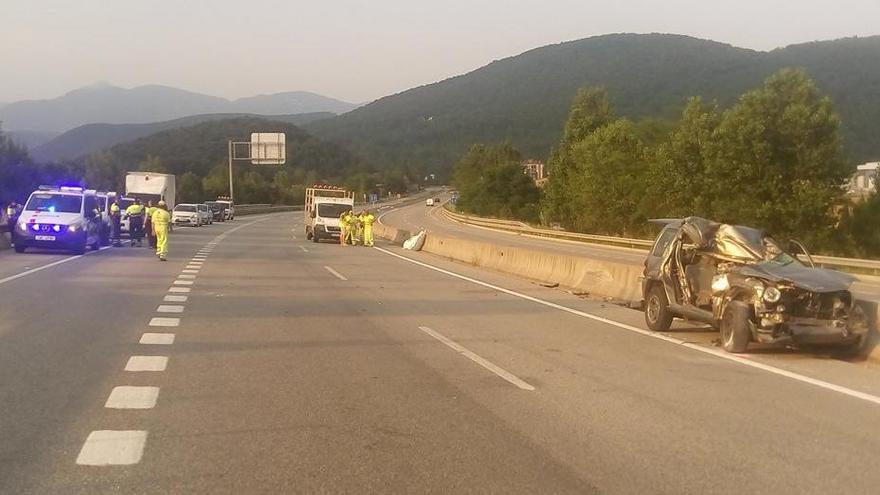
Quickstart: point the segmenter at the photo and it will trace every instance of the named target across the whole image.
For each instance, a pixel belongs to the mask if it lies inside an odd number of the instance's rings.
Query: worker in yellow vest
[[[153,231],[152,226],[152,215],[156,209],[151,199],[145,209],[144,233],[148,240],[148,247],[152,248],[156,248],[156,237]]]
[[[167,210],[167,206],[165,202],[160,200],[156,209],[153,213],[151,219],[152,228],[157,238],[156,253],[160,261],[166,261],[168,250],[168,237],[169,225],[171,221],[171,215]]]
[[[112,225],[113,247],[121,247],[121,220],[122,214],[118,197],[116,197],[110,207],[110,212]]]
[[[127,207],[125,213],[129,220],[129,231],[131,239],[131,246],[134,247],[136,242],[138,246],[142,246],[145,208],[141,203],[139,199],[136,198],[133,204]]]
[[[364,210],[360,216],[360,220],[363,230],[363,245],[367,247],[371,247],[374,245],[373,226],[376,217],[368,210]]]
[[[346,210],[339,216],[340,232],[340,245],[347,245],[352,243],[352,224],[353,216],[351,210]]]

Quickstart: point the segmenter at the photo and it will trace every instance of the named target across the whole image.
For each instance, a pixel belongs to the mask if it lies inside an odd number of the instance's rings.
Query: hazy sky
[[[616,32],[662,32],[686,34],[761,50],[812,40],[880,34],[880,0],[484,0],[441,0],[430,2],[415,0],[277,0],[0,0],[0,101],[54,97],[74,88],[104,80],[125,87],[147,84],[162,84],[230,98],[292,90],[308,90],[354,102],[366,101],[472,70],[490,62],[547,44]]]

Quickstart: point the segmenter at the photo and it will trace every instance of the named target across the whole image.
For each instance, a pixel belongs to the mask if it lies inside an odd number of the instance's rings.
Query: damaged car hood
[[[800,288],[819,293],[840,291],[849,289],[855,278],[847,274],[820,268],[811,268],[795,263],[784,265],[772,262],[764,262],[753,265],[740,266],[734,270],[744,276],[764,279],[775,283],[788,282]]]

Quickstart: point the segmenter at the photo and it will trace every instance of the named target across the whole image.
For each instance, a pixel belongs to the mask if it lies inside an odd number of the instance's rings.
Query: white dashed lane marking
[[[187,293],[191,292],[191,288],[185,287],[170,287],[168,290],[169,293]]]
[[[190,274],[182,274],[177,277],[180,279],[195,279],[196,277],[196,275]]]
[[[182,313],[184,310],[184,306],[180,305],[159,305],[156,311],[160,313]]]
[[[149,326],[160,327],[175,327],[179,326],[180,318],[155,317],[150,320]]]
[[[173,283],[173,284],[178,285],[192,285],[195,283],[191,280],[175,280]]]
[[[163,371],[167,368],[168,358],[167,356],[131,356],[125,367],[125,371],[134,372],[157,371]]]
[[[343,281],[347,281],[348,279],[344,276],[332,268],[328,266],[323,267],[330,273],[339,279]]]
[[[156,406],[160,388],[147,386],[118,386],[113,389],[105,404],[105,408],[116,409],[150,409]]]
[[[141,338],[139,342],[140,344],[151,345],[170,345],[174,343],[175,338],[175,334],[171,333],[144,333]]]
[[[427,327],[421,326],[420,330],[436,339],[454,350],[464,356],[510,383],[523,390],[534,391],[535,387],[522,380],[513,374],[476,354],[443,335]]]
[[[163,299],[164,302],[185,302],[188,300],[188,296],[176,295],[166,295]]]
[[[131,465],[136,464],[141,460],[148,435],[146,431],[138,430],[100,430],[91,432],[80,451],[76,461],[78,465],[100,466],[117,465]]]
[[[304,252],[308,253],[309,251],[306,247],[302,246],[299,246],[300,249]]]
[[[196,269],[185,269],[180,272],[183,274],[198,274],[200,270]]]

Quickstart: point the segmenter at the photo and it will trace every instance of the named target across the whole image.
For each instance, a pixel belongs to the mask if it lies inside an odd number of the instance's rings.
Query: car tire
[[[101,245],[100,238],[96,240],[90,247],[92,251],[98,251],[100,248],[100,243]]]
[[[14,248],[15,252],[20,254],[25,252],[26,247],[23,245],[18,244],[20,243],[16,243],[14,246]]]
[[[656,283],[651,286],[646,297],[644,314],[646,323],[649,329],[660,332],[666,331],[670,328],[673,318],[673,316],[669,309],[668,299],[662,284]]]
[[[313,233],[312,237],[312,241],[315,243],[319,243],[320,241],[320,237],[316,234],[318,233]]]
[[[725,308],[721,320],[720,325],[721,343],[723,348],[730,353],[741,353],[745,352],[751,339],[751,334],[749,322],[749,306],[744,301],[730,301]]]
[[[313,236],[313,235],[310,231],[306,230],[306,239],[308,240],[312,240]]]
[[[81,245],[77,247],[73,250],[74,254],[78,255],[82,255],[86,252],[88,245],[87,246],[87,242],[84,238]]]

